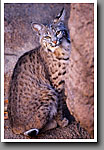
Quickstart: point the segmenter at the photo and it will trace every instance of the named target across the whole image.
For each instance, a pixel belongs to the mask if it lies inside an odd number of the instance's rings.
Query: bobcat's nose
[[[56,40],[52,42],[55,44],[58,42]]]

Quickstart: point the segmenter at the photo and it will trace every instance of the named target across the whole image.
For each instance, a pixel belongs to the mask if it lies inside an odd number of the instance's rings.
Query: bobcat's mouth
[[[50,43],[47,44],[47,47],[48,51],[52,52],[56,52],[54,51],[59,48],[59,47],[62,43],[62,40],[59,40],[55,41],[54,43],[54,41]]]
[[[41,44],[44,45],[44,46],[48,51],[53,52],[62,44],[62,39],[59,39],[55,41],[46,42],[46,41]]]
[[[60,46],[48,46],[48,51],[55,53],[53,52]]]

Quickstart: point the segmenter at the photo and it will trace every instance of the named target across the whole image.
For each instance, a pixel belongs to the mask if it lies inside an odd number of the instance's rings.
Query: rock
[[[94,137],[94,5],[92,4],[84,4],[78,3],[80,4],[72,3],[71,6],[70,18],[68,24],[69,30],[70,28],[70,33],[72,45],[72,49],[70,58],[69,71],[69,78],[67,84],[68,89],[67,94],[68,94],[67,105],[71,113],[80,124],[81,126],[87,130],[92,138]]]

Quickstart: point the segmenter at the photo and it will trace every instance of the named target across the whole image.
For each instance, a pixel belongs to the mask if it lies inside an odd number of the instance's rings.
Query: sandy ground
[[[71,116],[66,106],[64,108],[64,113],[65,115],[69,120],[70,121],[68,126],[63,128],[59,127],[56,128],[45,132],[41,133],[37,136],[36,137],[32,137],[32,139],[89,139],[90,137],[87,131],[86,131],[82,128],[81,128],[79,123],[76,122],[73,116]],[[5,120],[5,122],[4,129],[5,127],[4,138],[7,139],[26,139],[30,137],[26,137],[22,135],[17,135],[13,133],[11,129],[9,124],[9,120]]]

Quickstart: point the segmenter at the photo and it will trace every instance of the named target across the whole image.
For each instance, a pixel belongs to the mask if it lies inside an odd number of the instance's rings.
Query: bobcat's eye
[[[57,30],[56,35],[60,35],[61,33],[61,31],[58,31]]]
[[[46,39],[50,39],[52,37],[49,36],[45,36]]]

